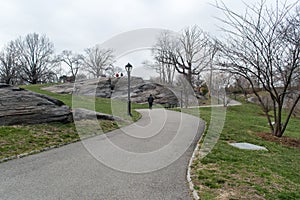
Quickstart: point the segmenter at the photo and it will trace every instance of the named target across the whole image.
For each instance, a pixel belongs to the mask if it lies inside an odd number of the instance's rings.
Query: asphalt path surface
[[[0,200],[54,200],[59,199],[86,200],[108,200],[112,199],[133,200],[149,199],[153,200],[176,199],[192,199],[186,179],[186,174],[188,163],[196,144],[204,129],[204,122],[197,118],[187,114],[159,109],[139,110],[143,117],[136,123],[112,132],[58,148],[19,159],[13,160],[0,164]]]

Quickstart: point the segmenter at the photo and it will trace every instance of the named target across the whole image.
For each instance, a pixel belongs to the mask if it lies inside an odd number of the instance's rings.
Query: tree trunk
[[[33,79],[32,82],[32,84],[37,84],[38,80],[37,79]]]
[[[273,135],[277,137],[281,137],[283,135],[282,126],[282,107],[283,107],[281,103],[278,103],[278,111],[275,121],[275,125],[273,133]]]
[[[282,137],[283,133],[282,130],[281,123],[277,123],[279,124],[276,124],[273,134],[274,136],[278,137]]]
[[[192,76],[191,69],[190,71],[189,69],[187,74],[185,74],[186,79],[190,85],[191,87],[192,85]]]
[[[9,85],[11,82],[10,80],[12,79],[8,78],[5,80],[5,83]]]

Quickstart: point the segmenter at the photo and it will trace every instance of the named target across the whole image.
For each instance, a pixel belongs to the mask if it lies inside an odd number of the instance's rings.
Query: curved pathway
[[[108,200],[112,199],[133,200],[147,199],[151,200],[166,199],[181,199],[186,200],[191,198],[186,179],[187,166],[195,146],[204,129],[204,123],[200,119],[187,114],[159,109],[138,111],[142,113],[142,118],[136,123],[115,131],[56,149],[0,164],[0,200],[7,200],[36,200],[41,199],[46,200],[50,199],[95,200]]]

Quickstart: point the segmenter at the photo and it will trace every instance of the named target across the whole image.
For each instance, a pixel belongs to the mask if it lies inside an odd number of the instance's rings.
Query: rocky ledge
[[[60,101],[44,95],[28,91],[24,89],[19,88],[4,84],[0,84],[0,125],[2,126],[6,125],[29,124],[36,124],[54,122],[60,122],[67,123],[72,121],[72,113],[69,107]]]
[[[118,78],[105,78],[86,80],[79,81],[75,83],[69,83],[56,85],[42,88],[43,89],[51,92],[63,94],[73,94],[87,96],[93,96],[105,98],[109,98],[125,100],[127,99],[128,80],[127,77],[122,77]],[[131,77],[131,101],[137,103],[147,103],[147,99],[150,94],[154,96],[156,104],[164,104],[177,105],[179,104],[179,100],[171,89],[166,86],[157,83],[145,82],[142,78],[136,77]]]

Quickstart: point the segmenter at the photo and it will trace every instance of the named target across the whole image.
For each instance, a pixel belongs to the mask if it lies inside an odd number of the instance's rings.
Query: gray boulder
[[[96,112],[94,111],[81,108],[77,108],[72,111],[73,112],[74,120],[92,120],[96,119],[103,120],[118,121],[122,122],[125,121],[121,118],[116,116],[110,115],[104,113]]]
[[[154,96],[155,102],[157,104],[163,104],[178,105],[178,100],[174,93],[168,88],[162,85],[155,83],[148,83],[144,82],[144,83],[131,87],[131,101],[137,103],[147,103],[148,96],[151,94]],[[120,99],[125,100],[127,99],[127,88],[125,89],[122,88],[117,86],[112,95],[112,98]]]
[[[127,99],[128,81],[127,77],[113,78],[107,78],[103,77],[99,79],[86,80],[82,80],[75,83],[71,83],[56,85],[48,87],[45,87],[42,89],[52,92],[64,94],[66,93],[87,96],[93,96],[105,98],[111,98],[125,100]],[[156,83],[146,82],[140,77],[131,77],[131,101],[137,103],[147,103],[147,98],[151,93],[155,98],[155,104],[165,104],[178,105],[178,100],[175,94],[167,87]]]
[[[5,84],[0,84],[0,126],[6,125],[29,124],[34,124],[54,122],[61,122],[66,123],[72,121],[72,114],[70,108],[60,101],[52,98],[45,95],[39,94]]]

